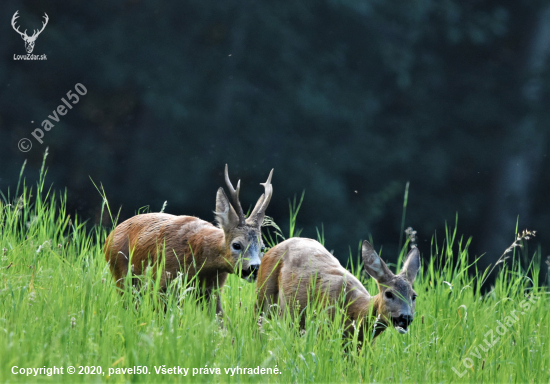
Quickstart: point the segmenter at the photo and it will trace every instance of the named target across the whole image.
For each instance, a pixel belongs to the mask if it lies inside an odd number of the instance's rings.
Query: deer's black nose
[[[398,323],[403,324],[407,327],[408,326],[412,323],[413,319],[413,316],[411,315],[400,315],[398,319]]]
[[[260,266],[260,264],[254,264],[250,265],[250,276],[255,279],[257,278],[258,271]]]

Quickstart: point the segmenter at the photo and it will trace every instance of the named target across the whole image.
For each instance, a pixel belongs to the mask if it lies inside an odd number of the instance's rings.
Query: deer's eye
[[[233,243],[232,246],[233,249],[236,250],[241,250],[242,247],[241,244],[237,243]]]
[[[389,291],[386,291],[385,293],[385,297],[388,299],[393,299],[394,297],[393,293]]]
[[[412,298],[413,301],[415,301],[417,297],[417,295],[413,295]]]

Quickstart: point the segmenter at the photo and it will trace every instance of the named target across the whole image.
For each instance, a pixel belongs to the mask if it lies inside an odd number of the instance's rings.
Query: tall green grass
[[[172,289],[179,294],[160,295],[154,288],[118,294],[101,249],[108,231],[98,227],[88,231],[80,218],[69,216],[66,210],[67,196],[45,189],[44,170],[36,187],[30,188],[24,182],[14,195],[5,194],[0,206],[0,382],[54,381],[59,382],[178,382],[182,381],[235,382],[546,382],[550,381],[550,318],[547,291],[539,286],[539,262],[532,262],[526,270],[519,261],[521,251],[515,252],[500,271],[490,292],[483,292],[481,285],[485,271],[477,271],[468,254],[469,242],[457,236],[456,226],[447,230],[443,239],[433,238],[430,249],[421,249],[425,262],[414,286],[418,294],[415,319],[407,335],[401,335],[390,328],[373,343],[357,348],[359,340],[342,340],[341,310],[336,312],[336,319],[329,318],[321,308],[309,307],[305,312],[307,327],[305,333],[287,317],[263,319],[259,328],[254,312],[255,286],[234,276],[229,278],[223,292],[223,307],[230,321],[221,326],[213,311],[184,284],[175,282]],[[486,353],[479,347],[490,330],[497,337],[497,320],[503,323],[514,309],[518,319]],[[11,374],[15,366],[19,368],[64,367],[64,374],[55,376]],[[224,368],[277,368],[280,374],[226,374]],[[124,369],[136,366],[147,366],[148,374],[123,373],[107,375],[109,368]],[[155,368],[190,368],[187,374],[156,374]],[[193,374],[192,368],[219,368],[221,374]],[[82,366],[101,367],[102,374],[78,374]],[[526,293],[539,298],[527,311],[522,303]],[[299,204],[293,202],[291,229],[296,232],[296,215]],[[363,281],[372,294],[378,293],[373,278]],[[67,366],[76,367],[76,374],[67,374]],[[281,241],[282,233],[271,238]],[[362,279],[359,268],[353,270]],[[154,279],[144,279],[154,286]],[[161,310],[158,305],[160,299],[164,302]]]

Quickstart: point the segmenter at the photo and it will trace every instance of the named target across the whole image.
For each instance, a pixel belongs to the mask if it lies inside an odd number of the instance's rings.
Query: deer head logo
[[[25,31],[21,33],[16,25],[16,20],[19,16],[17,10],[12,19],[11,23],[14,30],[21,35],[22,38],[25,42],[25,46],[27,53],[31,54],[35,46],[35,42],[37,38],[47,25],[49,19],[47,14],[45,13],[43,25],[41,31],[35,30],[32,36],[28,36]]]

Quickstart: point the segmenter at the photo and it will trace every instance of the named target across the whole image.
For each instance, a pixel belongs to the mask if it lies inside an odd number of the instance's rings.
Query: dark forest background
[[[255,203],[270,169],[274,168],[274,196],[267,212],[285,229],[288,224],[288,199],[307,191],[297,222],[307,237],[316,237],[315,228],[324,225],[326,244],[344,262],[361,240],[372,234],[376,247],[384,246],[383,258],[393,260],[398,250],[405,185],[410,182],[406,223],[417,231],[421,253],[429,255],[431,237],[437,232],[441,240],[446,222],[453,224],[458,213],[458,233],[473,237],[472,254],[488,253],[481,266],[494,262],[513,241],[518,215],[520,227],[539,231],[531,249],[540,244],[544,258],[550,251],[550,162],[548,157],[550,113],[550,1],[400,0],[396,1],[308,0],[286,2],[240,0],[171,2],[139,0],[114,1],[2,1],[0,17],[0,190],[15,187],[22,164],[27,159],[27,182],[36,179],[45,148],[49,146],[48,179],[58,191],[67,188],[69,209],[92,223],[100,223],[101,198],[89,178],[104,185],[112,209],[121,208],[122,221],[147,204],[156,212],[168,200],[167,213],[195,215],[212,221],[216,189],[223,184],[223,166],[228,163],[232,180],[242,179],[241,200],[245,208]],[[89,91],[37,144],[31,134],[78,82]],[[24,42],[10,26],[11,17],[19,9],[21,30],[39,28],[45,11],[50,22],[37,40],[33,54],[47,54],[47,61],[17,61],[12,57],[25,53]],[[34,147],[25,154],[18,150],[19,139],[29,137]]]

